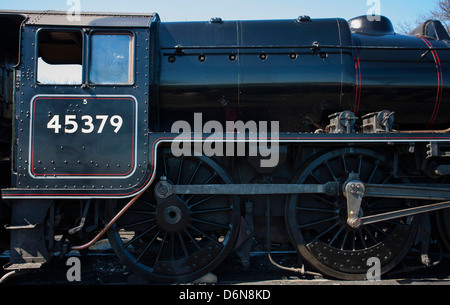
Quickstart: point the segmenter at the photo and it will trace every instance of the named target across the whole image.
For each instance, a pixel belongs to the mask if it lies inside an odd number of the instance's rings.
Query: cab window
[[[38,52],[37,75],[37,80],[39,84],[53,84],[68,85],[81,84],[82,80],[83,34],[79,31],[47,30],[40,30],[38,33]]]
[[[110,33],[94,32],[90,37],[90,59],[89,82],[93,84],[133,84],[133,36],[129,33]]]

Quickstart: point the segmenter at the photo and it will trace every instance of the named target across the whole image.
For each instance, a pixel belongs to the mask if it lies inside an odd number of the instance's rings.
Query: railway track
[[[246,285],[255,286],[263,285],[267,287],[305,285],[312,286],[327,285],[450,285],[450,254],[443,254],[440,263],[435,266],[427,268],[420,267],[414,253],[407,256],[404,262],[387,274],[381,276],[380,281],[349,281],[337,280],[317,275],[301,275],[297,273],[279,269],[270,263],[265,252],[252,252],[251,263],[248,268],[242,267],[236,255],[232,255],[211,273],[201,279],[185,284],[196,286],[204,286],[204,284],[213,284],[212,286]],[[101,240],[93,246],[89,252],[82,255],[77,251],[73,251],[64,257],[55,257],[48,263],[44,265],[39,269],[20,274],[7,279],[3,284],[8,286],[13,285],[78,285],[148,285],[159,287],[133,274],[116,256],[106,240]],[[284,266],[290,266],[298,264],[298,257],[295,252],[287,251],[275,251],[270,254],[275,262]],[[68,275],[75,265],[68,263],[70,258],[74,258],[80,264],[80,280],[68,281]],[[0,260],[3,265],[7,263],[9,256],[8,250],[0,255]],[[172,287],[177,292],[182,285],[165,285],[165,287]],[[430,257],[438,258],[439,254],[431,253]]]

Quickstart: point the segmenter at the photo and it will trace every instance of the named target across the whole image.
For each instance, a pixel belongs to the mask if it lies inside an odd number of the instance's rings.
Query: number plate
[[[30,174],[36,178],[87,178],[127,178],[134,172],[136,163],[137,101],[133,96],[88,96],[36,96],[31,103],[30,150]]]

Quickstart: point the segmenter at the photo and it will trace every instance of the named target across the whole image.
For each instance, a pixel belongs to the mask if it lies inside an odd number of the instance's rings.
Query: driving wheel
[[[367,272],[371,266],[369,259],[373,257],[379,259],[381,275],[390,270],[404,257],[414,241],[417,229],[417,217],[410,216],[376,223],[363,225],[357,228],[350,227],[347,223],[347,201],[343,195],[335,196],[328,196],[324,194],[296,194],[289,197],[286,208],[287,228],[291,237],[291,241],[300,254],[314,267],[323,273],[336,278],[352,280],[366,279]],[[315,158],[305,166],[296,180],[296,184],[323,184],[329,182],[339,182],[341,186],[348,178],[349,174],[357,175],[362,182],[375,184],[408,183],[406,179],[395,176],[392,165],[385,156],[370,150],[358,148],[344,148],[327,152]],[[403,199],[375,198],[364,197],[362,201],[359,213],[360,217],[411,207],[412,201]]]
[[[238,231],[240,211],[238,197],[227,195],[172,195],[163,200],[157,200],[151,186],[118,220],[108,233],[109,240],[116,253],[131,270],[138,275],[151,281],[162,282],[185,282],[199,278],[211,271],[227,256],[234,246]],[[168,153],[164,153],[159,157],[157,177],[161,177],[169,183],[178,185],[201,184],[228,184],[233,182],[223,169],[212,159],[205,157],[176,157]],[[112,218],[127,202],[116,202],[109,207],[109,214]]]

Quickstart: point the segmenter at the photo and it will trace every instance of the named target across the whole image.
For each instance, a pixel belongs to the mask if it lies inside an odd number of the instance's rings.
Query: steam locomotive
[[[251,252],[263,248],[275,266],[304,273],[313,270],[338,279],[366,279],[372,260],[378,260],[382,274],[391,270],[409,254],[417,258],[419,264],[430,266],[440,262],[430,254],[450,249],[450,128],[450,36],[439,21],[429,20],[408,35],[396,34],[389,19],[380,15],[371,22],[365,15],[347,21],[339,18],[315,19],[305,16],[290,20],[226,21],[216,17],[204,22],[161,22],[157,14],[80,13],[79,18],[69,18],[64,11],[0,12],[1,43],[0,48],[0,137],[2,201],[2,249],[10,249],[10,262],[4,268],[8,274],[38,268],[57,254],[85,250],[106,236],[118,257],[136,274],[153,282],[187,282],[213,271],[233,251],[245,267],[251,264]],[[274,251],[296,250],[303,258],[298,266],[282,266],[269,255]],[[265,165],[271,156],[275,162]]]

